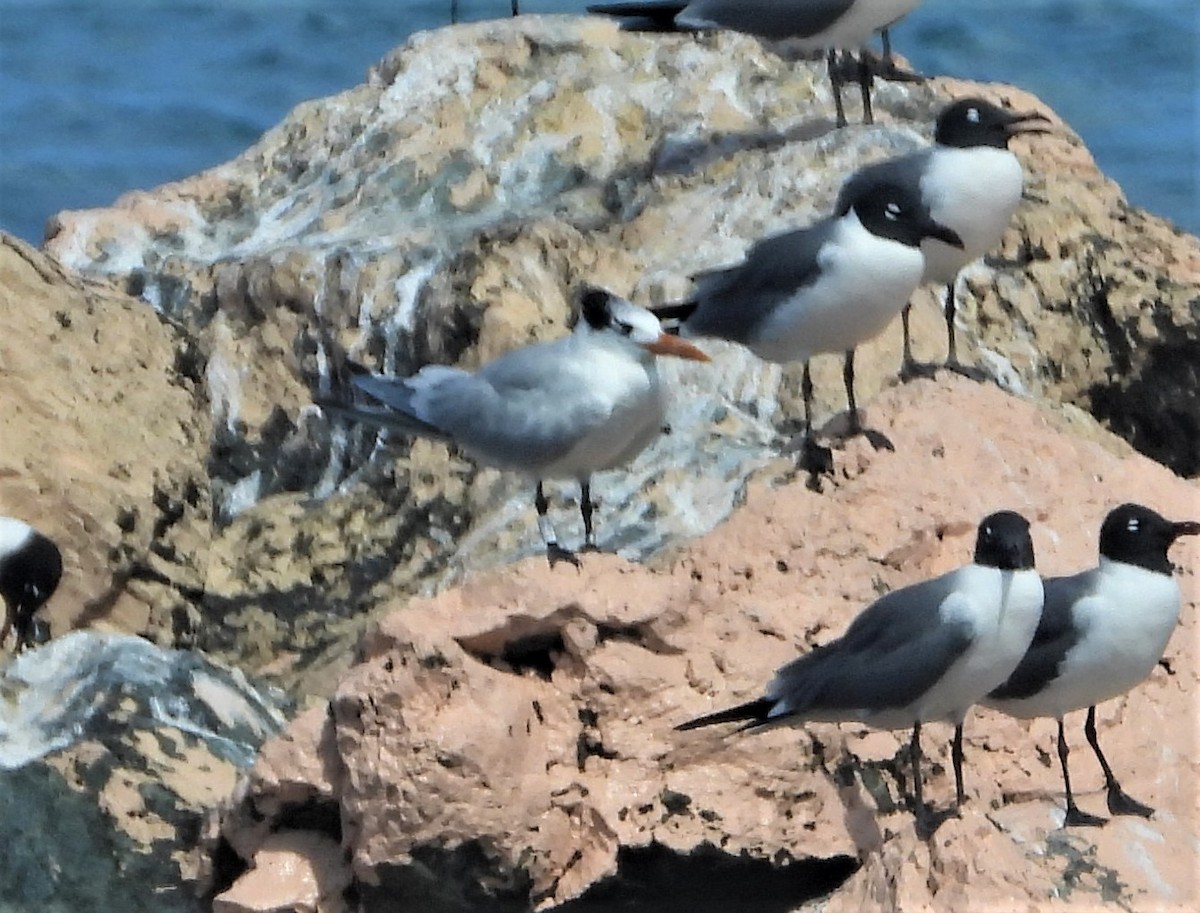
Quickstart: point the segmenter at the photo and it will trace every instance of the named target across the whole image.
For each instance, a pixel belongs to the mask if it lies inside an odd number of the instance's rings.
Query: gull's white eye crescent
[[[887,204],[885,212],[885,217],[893,221],[897,220],[901,214],[901,208],[895,201]]]
[[[1130,518],[1127,523],[1127,530],[1132,533],[1137,533],[1140,529],[1140,521],[1136,518]]]
[[[966,119],[972,123],[979,123],[981,117],[979,109],[974,107],[966,109]]]

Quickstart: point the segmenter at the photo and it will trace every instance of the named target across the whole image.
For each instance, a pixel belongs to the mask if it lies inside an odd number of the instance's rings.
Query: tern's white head
[[[606,337],[626,341],[653,355],[667,355],[697,361],[709,361],[708,356],[689,342],[664,332],[658,319],[651,312],[605,290],[595,287],[585,287],[579,297],[579,321],[574,332],[592,337]]]

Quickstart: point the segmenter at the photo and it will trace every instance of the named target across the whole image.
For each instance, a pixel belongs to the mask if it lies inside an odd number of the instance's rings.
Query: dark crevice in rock
[[[1183,477],[1200,475],[1200,339],[1189,338],[1181,327],[1169,332],[1163,327],[1162,342],[1148,347],[1140,356],[1140,368],[1133,377],[1123,373],[1091,387],[1085,392],[1092,414],[1145,455],[1167,466]]]
[[[506,640],[498,647],[485,645],[490,638],[459,638],[458,643],[465,651],[478,660],[494,668],[517,675],[523,675],[532,672],[542,679],[549,680],[566,647],[560,630],[554,630],[536,632]]]
[[[410,853],[411,863],[404,865],[380,865],[372,870],[379,882],[374,885],[359,883],[356,887],[358,910],[362,913],[410,913],[418,910],[424,913],[527,913],[530,909],[531,878],[524,869],[506,870],[489,857],[479,841],[470,841],[453,848],[426,846],[414,847]]]
[[[619,849],[617,874],[597,884],[578,899],[553,908],[554,913],[727,913],[744,910],[756,913],[789,913],[804,903],[837,890],[860,866],[856,859],[843,855],[825,859],[807,859],[776,864],[769,860],[729,854],[707,844],[685,855],[656,843],[643,847],[630,847]]]
[[[277,831],[289,830],[310,831],[321,833],[329,837],[339,845],[342,840],[342,817],[339,802],[332,800],[312,800],[314,801],[286,803],[275,816],[273,829]]]

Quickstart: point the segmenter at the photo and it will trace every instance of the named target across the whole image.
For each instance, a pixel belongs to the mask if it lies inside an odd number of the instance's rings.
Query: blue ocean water
[[[58,210],[106,205],[125,191],[179,179],[236,156],[299,102],[343,90],[361,82],[367,68],[412,32],[448,23],[451,0],[61,0],[0,0],[0,228],[39,243],[46,220]],[[1134,202],[1200,233],[1197,144],[1200,139],[1200,5],[1193,0],[927,0],[893,31],[894,46],[922,72],[1015,83],[1045,98],[1083,136],[1103,169],[1120,183]],[[460,20],[508,16],[510,0],[459,0]],[[524,12],[581,12],[589,0],[522,0]]]

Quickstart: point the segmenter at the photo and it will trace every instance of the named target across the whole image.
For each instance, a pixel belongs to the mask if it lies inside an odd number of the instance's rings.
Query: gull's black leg
[[[598,550],[595,539],[593,528],[593,517],[595,505],[591,497],[590,480],[585,479],[580,482],[581,490],[581,496],[580,509],[585,531],[585,538],[583,550],[594,551]]]
[[[458,20],[458,0],[450,0],[450,20],[451,24],[456,24]]]
[[[957,276],[947,286],[944,302],[944,311],[946,323],[948,343],[948,354],[945,366],[948,370],[977,381],[985,380],[985,375],[977,368],[966,366],[959,361],[957,352],[955,319],[956,313],[956,298],[955,289]]]
[[[1088,710],[1085,726],[1085,734],[1101,765],[1105,777],[1108,809],[1112,815],[1134,815],[1148,818],[1153,815],[1154,809],[1133,799],[1122,790],[1100,748],[1095,727],[1095,705]]]
[[[843,127],[847,125],[847,121],[841,95],[842,79],[837,50],[831,49],[828,53],[828,70],[835,102],[836,118],[836,127]]]
[[[959,723],[956,727],[952,748],[952,759],[956,788],[956,805],[961,806],[965,801],[965,793],[962,768],[964,759],[963,744],[963,724]]]
[[[866,437],[868,441],[876,450],[883,449],[894,451],[894,444],[883,434],[873,429],[868,429],[863,426],[859,417],[854,390],[855,377],[854,366],[855,350],[847,350],[844,356],[843,369],[843,380],[846,391],[850,417],[849,418],[851,436],[861,434]]]
[[[1064,824],[1068,826],[1101,826],[1105,823],[1106,819],[1083,812],[1076,806],[1070,783],[1068,768],[1068,760],[1069,751],[1064,730],[1063,720],[1059,717],[1058,724],[1058,754],[1062,770],[1065,788],[1067,809]]]
[[[515,17],[519,15],[519,0],[511,0],[511,4],[512,16]]]
[[[812,410],[813,388],[809,362],[805,360],[802,378],[802,396],[804,409],[803,436],[799,467],[810,473],[809,488],[817,488],[817,477],[822,474],[833,474],[833,461],[831,449],[816,443],[812,421]]]
[[[537,511],[539,529],[547,550],[547,556],[550,566],[554,567],[558,561],[566,561],[578,567],[582,566],[578,558],[575,554],[561,546],[557,540],[557,535],[548,516],[548,501],[544,494],[543,483],[539,480],[536,487],[535,496],[535,507]]]
[[[859,54],[857,65],[857,71],[863,106],[863,123],[869,125],[874,123],[871,96],[873,81],[873,72],[865,51]]]

